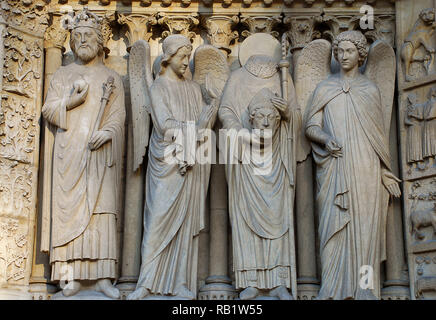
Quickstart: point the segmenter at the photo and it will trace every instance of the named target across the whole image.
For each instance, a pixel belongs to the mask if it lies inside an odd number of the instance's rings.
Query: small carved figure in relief
[[[420,231],[419,228],[425,227],[432,226],[434,234],[436,231],[436,202],[433,203],[433,207],[425,209],[418,210],[416,209],[418,201],[418,199],[414,199],[412,203],[411,209],[410,211],[411,231],[417,238],[417,239],[421,240],[425,238],[425,234]]]
[[[125,122],[124,93],[122,81],[118,74],[103,64],[103,41],[100,18],[85,9],[79,13],[70,21],[71,35],[70,45],[75,55],[75,62],[57,70],[53,76],[42,111],[44,118],[57,128],[53,151],[51,217],[44,219],[51,222],[51,245],[50,249],[51,277],[53,281],[71,280],[62,290],[64,296],[72,296],[79,292],[84,282],[95,281],[94,289],[102,292],[107,296],[115,299],[119,298],[119,291],[111,283],[117,276],[117,216],[120,211],[119,195],[120,191]]]
[[[288,72],[284,72],[285,78],[281,79],[278,69],[278,61],[274,60],[273,55],[256,54],[254,45],[251,57],[246,61],[241,61],[242,67],[232,73],[225,87],[218,114],[225,130],[239,132],[246,130],[252,130],[245,145],[260,146],[260,155],[264,151],[262,159],[258,159],[255,152],[251,152],[249,157],[237,161],[226,159],[226,174],[228,186],[229,211],[232,230],[233,252],[233,265],[236,289],[242,289],[239,296],[241,300],[254,299],[265,294],[282,299],[293,299],[296,295],[295,249],[293,213],[295,189],[295,133],[301,126],[301,114],[296,101],[293,83]],[[259,143],[259,128],[265,133],[265,129],[270,130],[270,135],[265,135],[272,138],[269,146]],[[238,143],[228,143],[227,157],[238,154]],[[264,36],[276,41],[280,51],[280,43],[268,34]],[[283,98],[283,86],[290,98]],[[270,48],[272,53],[277,48]],[[252,40],[248,38],[243,42]]]
[[[389,130],[395,81],[395,54],[391,46],[382,41],[376,41],[371,47],[368,54],[366,37],[360,31],[347,31],[338,35],[333,44],[333,52],[341,67],[340,73],[332,75],[317,85],[306,109],[304,122],[307,137],[311,140],[314,160],[317,166],[316,176],[317,182],[317,207],[319,211],[319,230],[322,273],[321,286],[318,299],[380,299],[380,271],[381,263],[386,257],[386,220],[388,209],[389,196],[399,197],[401,193],[398,178],[392,173],[389,149]],[[315,40],[318,45],[314,57],[318,56],[322,61],[312,60],[313,72],[308,69],[306,81],[314,81],[311,75],[329,71],[331,57],[331,44],[324,40]],[[373,287],[366,288],[360,285],[360,276],[363,267],[371,266],[373,273]],[[361,75],[359,68],[368,56],[365,73]],[[321,57],[324,53],[328,57]]]
[[[423,132],[423,122],[424,116],[423,116],[425,104],[418,104],[416,94],[409,94],[407,99],[408,105],[405,116],[405,124],[407,128],[407,145],[406,154],[407,162],[411,165],[417,163],[418,168],[422,170],[425,166],[423,160],[423,144],[422,140]]]
[[[436,151],[436,87],[432,87],[429,92],[428,100],[424,107],[423,115],[424,117],[423,139],[423,158],[428,160],[430,166],[435,165]]]
[[[401,57],[404,62],[406,81],[411,81],[414,77],[410,74],[411,64],[414,62],[422,62],[427,74],[431,71],[434,64],[435,54],[435,50],[432,46],[432,38],[436,27],[435,20],[435,8],[429,8],[421,11],[418,19],[403,44],[401,50]],[[421,57],[417,57],[415,54],[421,46],[424,48],[427,53]]]
[[[151,295],[170,296],[186,299],[195,299],[197,292],[197,272],[199,233],[204,227],[206,200],[210,171],[210,162],[205,164],[186,157],[169,157],[173,154],[182,155],[188,154],[192,147],[197,148],[205,143],[203,136],[204,131],[213,127],[218,109],[218,101],[228,75],[228,68],[225,56],[217,49],[211,46],[202,46],[196,50],[194,59],[195,67],[194,81],[185,78],[192,49],[189,39],[182,35],[169,35],[162,43],[163,55],[160,61],[160,71],[156,80],[152,81],[149,44],[141,39],[131,47],[129,72],[131,85],[134,144],[134,169],[140,165],[148,142],[141,133],[148,132],[149,127],[144,129],[150,113],[153,127],[149,144],[148,163],[146,177],[146,190],[144,216],[144,232],[141,252],[142,258],[139,277],[136,288],[126,299],[133,300],[142,299]],[[220,77],[225,77],[224,81],[220,81]]]

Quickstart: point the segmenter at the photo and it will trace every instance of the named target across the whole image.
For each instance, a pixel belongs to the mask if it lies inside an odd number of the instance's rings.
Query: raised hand
[[[86,99],[88,93],[89,85],[83,80],[79,80],[74,83],[73,87],[74,87],[73,91],[68,100],[66,106],[67,110],[70,110],[82,104]]]
[[[290,112],[289,103],[284,99],[278,96],[277,97],[271,98],[271,102],[272,102],[274,107],[276,108],[280,115],[282,117],[288,120]]]

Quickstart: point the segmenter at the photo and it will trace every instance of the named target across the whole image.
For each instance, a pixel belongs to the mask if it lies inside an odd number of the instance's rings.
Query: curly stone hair
[[[338,46],[340,42],[345,41],[349,41],[353,43],[356,47],[358,51],[359,55],[359,67],[363,65],[364,62],[368,55],[368,49],[366,37],[359,31],[351,30],[353,31],[346,31],[339,34],[333,42],[333,53],[336,60],[339,61],[337,55]]]

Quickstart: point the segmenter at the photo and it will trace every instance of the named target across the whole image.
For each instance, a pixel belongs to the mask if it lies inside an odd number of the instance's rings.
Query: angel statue
[[[299,60],[306,68],[306,88],[314,93],[309,97],[304,116],[305,134],[311,142],[313,157],[317,167],[316,173],[317,187],[316,203],[319,217],[320,255],[322,268],[321,287],[317,299],[360,299],[365,300],[380,299],[380,265],[386,256],[386,221],[388,209],[389,195],[398,198],[401,194],[399,184],[400,180],[392,173],[389,149],[389,133],[395,81],[395,55],[393,49],[386,42],[376,41],[368,51],[366,37],[360,31],[347,31],[338,35],[333,44],[333,53],[340,66],[339,73],[330,75],[331,53],[331,44],[324,40],[315,40],[303,49],[303,60]],[[359,69],[364,63],[368,57],[363,75]]]
[[[269,296],[284,300],[290,300],[296,297],[295,249],[293,216],[296,160],[294,135],[301,127],[301,115],[295,96],[295,90],[285,61],[274,55],[274,48],[280,55],[281,49],[280,43],[268,34],[255,34],[244,41],[241,45],[239,56],[242,67],[232,73],[225,87],[218,114],[225,130],[240,132],[247,130],[253,133],[247,138],[243,137],[242,142],[253,147],[257,145],[261,149],[258,155],[269,153],[270,157],[259,158],[254,151],[246,162],[244,154],[239,152],[239,144],[230,142],[223,148],[227,149],[226,176],[228,186],[229,212],[232,231],[233,255],[233,265],[236,289],[241,289],[239,296],[241,300],[254,299],[263,296]],[[259,41],[273,43],[266,52],[256,52]],[[236,155],[237,160],[233,162],[232,155]],[[228,134],[229,138],[239,136]],[[272,137],[267,144],[267,136]],[[280,73],[279,64],[283,67]]]
[[[209,141],[205,132],[213,126],[216,119],[219,98],[229,71],[225,57],[218,49],[207,45],[199,47],[195,53],[194,62],[196,82],[185,77],[192,49],[190,41],[183,35],[169,35],[162,43],[163,54],[160,60],[160,70],[156,80],[152,81],[149,46],[144,40],[138,41],[131,47],[129,71],[131,87],[135,170],[141,164],[147,145],[148,121],[150,114],[153,127],[149,143],[144,216],[144,233],[141,251],[142,259],[136,290],[126,298],[132,300],[142,299],[150,295],[173,296],[182,299],[196,299],[198,243],[199,234],[204,226],[204,218],[210,170],[210,162],[193,161],[189,156],[193,150]]]

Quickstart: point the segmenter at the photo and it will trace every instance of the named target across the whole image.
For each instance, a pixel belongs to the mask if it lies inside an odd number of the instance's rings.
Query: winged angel
[[[333,51],[331,44],[324,40],[315,40],[303,49],[295,70],[297,91],[305,93],[299,96],[300,106],[307,106],[304,115],[304,131],[311,144],[313,157],[316,164],[317,194],[316,198],[319,220],[320,251],[322,270],[322,281],[318,299],[380,299],[380,265],[386,254],[386,219],[389,199],[389,195],[399,197],[401,193],[399,186],[400,180],[391,172],[391,161],[389,151],[389,134],[395,82],[395,55],[393,49],[385,42],[377,41],[368,49],[366,37],[360,31],[347,31],[338,35],[333,44]],[[331,56],[332,50],[341,70],[335,74],[331,74]]]
[[[142,259],[139,279],[135,291],[129,295],[127,299],[141,299],[151,295],[169,295],[191,299],[196,297],[198,243],[198,236],[203,227],[207,192],[210,170],[210,161],[199,161],[195,156],[196,150],[205,150],[211,152],[212,148],[198,148],[213,140],[207,138],[206,129],[212,128],[216,119],[219,99],[229,73],[226,57],[215,47],[207,45],[199,47],[194,53],[194,81],[185,77],[192,49],[190,41],[183,35],[172,35],[163,40],[163,55],[160,61],[160,71],[154,83],[150,66],[150,50],[146,41],[140,40],[133,45],[130,52],[129,71],[131,90],[134,150],[134,171],[141,165],[147,146],[149,147],[146,181],[146,193],[144,217],[144,234],[141,251]],[[150,117],[151,116],[152,132],[149,140]]]

